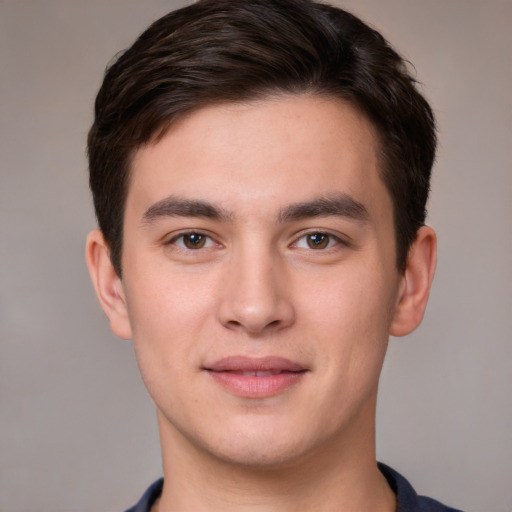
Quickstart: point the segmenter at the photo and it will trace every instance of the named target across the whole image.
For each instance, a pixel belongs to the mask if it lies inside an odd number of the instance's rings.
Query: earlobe
[[[401,281],[393,318],[390,329],[390,334],[394,336],[403,336],[408,334],[418,327],[423,319],[435,271],[437,243],[434,230],[428,226],[423,226],[418,231],[417,236],[409,251],[407,265]]]
[[[125,295],[122,283],[111,262],[109,248],[100,230],[94,230],[88,235],[86,245],[86,261],[96,294],[102,308],[109,320],[111,329],[116,336],[125,339],[130,339],[132,336]]]

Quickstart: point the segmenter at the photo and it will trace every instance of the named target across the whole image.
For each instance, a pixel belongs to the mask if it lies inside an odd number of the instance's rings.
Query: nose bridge
[[[287,293],[286,279],[284,279],[284,265],[278,251],[269,244],[261,243],[254,240],[241,245],[232,253],[226,275],[220,309],[220,320],[226,327],[241,329],[253,334],[271,330],[277,330],[290,324],[294,316],[293,307]]]

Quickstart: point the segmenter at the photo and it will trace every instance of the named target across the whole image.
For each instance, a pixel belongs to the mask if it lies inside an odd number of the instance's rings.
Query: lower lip
[[[231,372],[225,372],[207,371],[216,382],[235,395],[246,398],[265,398],[275,396],[296,384],[303,378],[306,372],[286,372],[274,375],[258,376],[252,376],[242,375]]]

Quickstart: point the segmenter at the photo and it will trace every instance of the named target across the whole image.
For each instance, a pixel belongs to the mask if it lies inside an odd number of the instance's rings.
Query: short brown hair
[[[282,93],[294,94],[309,93],[344,99],[362,111],[377,129],[379,135],[382,178],[393,200],[398,269],[404,271],[410,246],[425,220],[431,170],[435,155],[436,139],[434,118],[430,106],[417,89],[415,80],[408,71],[406,64],[379,33],[351,14],[341,9],[307,0],[203,0],[170,13],[153,23],[107,70],[95,104],[95,118],[88,137],[90,183],[98,222],[110,249],[112,262],[120,277],[124,210],[129,183],[131,158],[140,146],[159,139],[173,121],[184,114],[216,102],[239,102]]]

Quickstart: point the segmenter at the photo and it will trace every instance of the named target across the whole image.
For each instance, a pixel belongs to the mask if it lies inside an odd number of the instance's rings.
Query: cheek
[[[150,255],[132,263],[126,270],[127,281],[125,287],[134,337],[149,337],[153,342],[158,342],[161,336],[167,336],[182,335],[184,330],[189,333],[201,325],[202,319],[211,306],[212,299],[215,295],[214,291],[215,274],[208,272],[195,272],[185,265],[178,267],[174,266],[163,257],[156,258]]]
[[[397,291],[397,286],[393,279],[392,273],[386,273],[377,265],[361,265],[337,272],[333,272],[309,281],[302,294],[302,301],[304,309],[310,309],[311,312],[325,328],[336,328],[351,332],[358,332],[362,335],[374,332],[387,332],[391,322]]]
[[[318,282],[306,291],[304,307],[315,307],[308,312],[310,323],[315,328],[318,342],[324,346],[318,353],[322,360],[322,365],[328,368],[331,378],[342,380],[344,386],[366,386],[371,382],[376,383],[386,351],[396,291],[395,286],[389,277],[381,270],[366,266],[357,271],[346,273],[323,283],[321,287]],[[307,301],[307,296],[315,297],[315,301]]]
[[[202,279],[195,279],[183,273],[170,276],[163,267],[159,269],[154,265],[140,265],[144,272],[137,272],[136,268],[127,269],[125,275],[130,276],[125,285],[128,309],[133,335],[134,348],[142,376],[148,388],[154,383],[163,382],[168,384],[184,377],[184,372],[197,367],[199,358],[198,347],[199,339],[208,344],[211,340],[201,334],[210,327],[213,295],[210,285]]]

